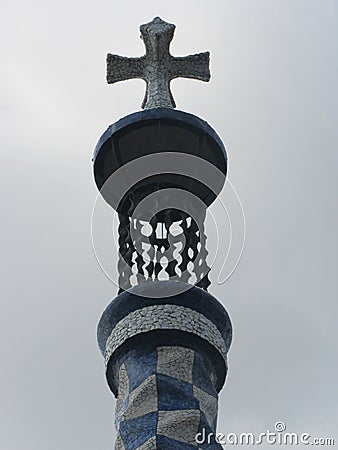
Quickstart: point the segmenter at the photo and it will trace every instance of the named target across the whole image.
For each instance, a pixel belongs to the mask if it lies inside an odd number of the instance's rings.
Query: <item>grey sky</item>
[[[227,147],[230,161],[229,176],[243,203],[247,224],[246,244],[242,260],[232,277],[223,285],[214,284],[210,291],[223,302],[233,321],[234,339],[229,358],[229,377],[221,396],[218,430],[222,432],[265,432],[278,420],[284,420],[288,431],[338,438],[337,375],[337,207],[338,1],[284,0],[181,1],[101,2],[19,0],[2,4],[1,27],[0,113],[1,117],[2,275],[1,341],[0,450],[111,449],[115,435],[113,426],[114,402],[105,383],[103,361],[96,344],[96,325],[102,311],[116,293],[116,288],[101,272],[91,247],[90,220],[96,193],[90,160],[96,141],[110,123],[140,108],[145,86],[139,79],[110,86],[105,84],[105,56],[107,52],[136,57],[145,51],[137,28],[157,15],[178,25],[171,49],[174,56],[211,50],[211,83],[175,79],[171,86],[179,109],[196,114],[208,121],[217,131]]]

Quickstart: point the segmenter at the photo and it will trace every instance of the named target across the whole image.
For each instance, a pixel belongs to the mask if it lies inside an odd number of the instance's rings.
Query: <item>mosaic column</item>
[[[227,370],[227,354],[231,341],[231,323],[223,306],[213,297],[200,288],[192,287],[180,294],[169,295],[175,291],[179,282],[157,281],[137,287],[121,294],[108,306],[101,319],[98,329],[98,338],[101,350],[105,357],[107,381],[113,393],[117,396],[116,411],[116,426],[118,434],[115,450],[150,449],[189,449],[198,447],[196,436],[216,435],[218,394],[224,383]],[[214,437],[208,443],[200,444],[199,448],[222,449],[221,445],[216,443]],[[152,298],[153,294],[165,290],[169,297]]]
[[[107,82],[111,83],[132,78],[142,78],[147,82],[147,88],[142,111],[131,114],[110,125],[98,142],[93,157],[95,182],[103,198],[119,214],[118,294],[104,312],[98,326],[98,342],[106,364],[106,376],[109,387],[117,399],[115,421],[118,436],[114,450],[222,449],[215,440],[219,393],[225,382],[227,371],[227,354],[231,343],[232,331],[230,319],[222,304],[206,291],[210,285],[207,243],[204,224],[208,206],[215,200],[223,188],[227,171],[227,154],[221,139],[208,123],[189,113],[174,110],[175,104],[170,88],[170,81],[177,77],[194,78],[209,81],[209,52],[175,58],[168,50],[174,34],[175,26],[156,17],[152,22],[140,26],[140,32],[146,48],[146,54],[138,59],[109,54],[107,58]],[[204,442],[201,436],[209,436]]]

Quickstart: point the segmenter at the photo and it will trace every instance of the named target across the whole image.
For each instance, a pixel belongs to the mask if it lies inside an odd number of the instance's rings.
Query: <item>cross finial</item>
[[[111,84],[116,82],[133,78],[140,78],[146,81],[147,85],[145,97],[142,104],[142,108],[147,109],[164,107],[169,108],[175,108],[176,105],[170,90],[170,80],[180,77],[198,79],[204,81],[209,81],[210,77],[209,64],[209,52],[200,53],[183,57],[175,57],[170,54],[169,49],[175,30],[175,25],[165,22],[160,17],[156,17],[150,22],[140,26],[141,37],[145,43],[146,52],[144,56],[135,58],[131,58],[110,54],[107,55],[107,82]]]

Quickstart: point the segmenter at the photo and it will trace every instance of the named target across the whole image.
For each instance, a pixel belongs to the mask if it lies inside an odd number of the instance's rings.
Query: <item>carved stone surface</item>
[[[141,38],[143,39],[146,49],[146,53],[143,57],[130,58],[112,54],[107,54],[107,82],[111,84],[116,82],[134,78],[140,78],[146,81],[147,87],[145,97],[142,104],[142,108],[146,109],[150,109],[163,107],[168,108],[175,108],[176,105],[170,90],[170,81],[175,78],[180,77],[197,79],[204,81],[209,81],[210,77],[209,64],[209,52],[200,53],[183,57],[175,57],[170,54],[169,49],[170,43],[174,36],[175,25],[165,22],[161,18],[157,17],[150,22],[140,26]]]

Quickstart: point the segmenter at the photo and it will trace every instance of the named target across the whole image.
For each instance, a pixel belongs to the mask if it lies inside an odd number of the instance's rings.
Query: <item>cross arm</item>
[[[143,78],[143,57],[132,58],[126,57],[121,56],[108,53],[107,56],[107,80],[108,84],[133,78]]]
[[[210,75],[209,64],[210,54],[211,53],[207,52],[200,53],[183,57],[173,57],[171,64],[171,79],[179,77],[190,78],[206,81],[210,81]]]

